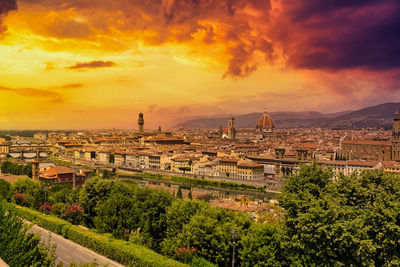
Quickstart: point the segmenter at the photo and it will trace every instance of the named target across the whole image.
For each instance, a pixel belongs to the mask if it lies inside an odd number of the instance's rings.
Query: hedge
[[[90,230],[86,230],[78,226],[73,225],[66,221],[51,215],[42,214],[41,212],[24,207],[16,205],[16,213],[21,217],[35,223],[40,226],[49,230],[85,247],[92,249],[100,254],[127,266],[152,266],[156,267],[160,266],[189,266],[187,265],[161,255],[143,246],[130,243],[126,241],[115,239],[109,234],[100,234]]]

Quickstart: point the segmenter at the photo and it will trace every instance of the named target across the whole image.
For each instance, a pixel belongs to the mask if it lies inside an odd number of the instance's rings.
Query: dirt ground
[[[11,183],[12,183],[19,179],[27,177],[26,175],[18,175],[6,174],[0,173],[0,179],[2,179]]]

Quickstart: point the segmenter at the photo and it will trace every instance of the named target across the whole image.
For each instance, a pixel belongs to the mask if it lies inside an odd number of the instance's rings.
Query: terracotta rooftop
[[[343,144],[347,144],[362,145],[368,145],[385,146],[390,146],[392,145],[391,141],[384,141],[366,140],[345,140],[341,143]]]
[[[238,159],[231,159],[227,158],[223,158],[218,161],[223,162],[229,162],[236,163],[240,160]]]

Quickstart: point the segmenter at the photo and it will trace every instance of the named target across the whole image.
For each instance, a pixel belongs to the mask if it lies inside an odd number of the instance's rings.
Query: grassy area
[[[0,179],[2,179],[10,183],[13,183],[19,179],[29,177],[25,175],[20,175],[6,174],[0,173]]]
[[[46,215],[38,211],[16,205],[16,211],[19,216],[57,234],[59,234],[66,238],[71,240],[76,243],[88,248],[92,249],[102,255],[128,266],[153,266],[158,267],[165,266],[182,267],[187,265],[168,258],[157,253],[143,246],[138,245],[125,241],[113,238],[110,234],[101,234],[96,232],[91,229],[87,230],[54,216],[50,215]]]
[[[73,163],[69,161],[65,161],[58,158],[53,155],[49,155],[49,160],[53,161],[55,164],[60,165],[69,166],[73,166]]]

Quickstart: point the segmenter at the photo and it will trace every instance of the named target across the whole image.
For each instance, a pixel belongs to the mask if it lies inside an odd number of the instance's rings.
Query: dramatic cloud
[[[287,47],[287,54],[289,58],[289,65],[298,68],[335,70],[358,67],[375,70],[392,69],[400,67],[400,18],[400,2],[396,0],[366,0],[362,1],[352,0],[330,0],[326,1],[312,0],[289,0],[283,2],[283,11],[275,26],[278,39]],[[285,24],[285,30],[278,29]]]
[[[77,126],[136,126],[135,119],[139,111],[146,112],[148,126],[153,119],[154,127],[176,119],[185,114],[245,113],[268,110],[315,110],[332,112],[344,109],[353,109],[380,102],[400,100],[400,45],[399,40],[400,0],[148,0],[144,1],[126,0],[18,0],[18,12],[8,12],[16,9],[15,1],[0,0],[0,25],[8,28],[0,42],[0,81],[5,87],[0,88],[1,98],[10,100],[0,107],[0,115],[9,110],[25,111],[27,115],[20,122],[33,117],[34,112],[46,119],[53,116],[57,125],[68,123]],[[115,110],[130,114],[115,123]],[[84,110],[78,123],[70,110]],[[53,104],[64,100],[62,105]],[[5,115],[0,119],[9,120]]]
[[[256,70],[260,65],[280,62],[294,68],[336,70],[346,68],[390,69],[400,67],[400,24],[400,2],[396,0],[328,0],[324,1],[316,0],[175,0],[123,1],[89,0],[85,1],[71,0],[66,2],[61,0],[21,0],[21,3],[32,5],[38,10],[42,9],[60,13],[60,17],[55,18],[52,13],[47,13],[44,25],[46,34],[59,38],[87,38],[92,35],[92,41],[97,42],[102,38],[108,41],[130,37],[148,45],[158,46],[169,43],[187,44],[200,57],[210,57],[227,66],[224,77],[246,77]],[[120,47],[128,49],[129,45]]]
[[[116,64],[114,62],[110,61],[93,61],[89,62],[85,62],[77,63],[74,65],[66,68],[69,69],[78,69],[97,68],[112,67]]]
[[[25,4],[31,6],[32,10],[43,10],[46,19],[45,26],[41,25],[31,26],[41,29],[38,32],[62,39],[67,38],[89,38],[94,42],[116,40],[122,40],[128,37],[136,39],[139,43],[152,46],[161,46],[165,44],[182,44],[190,47],[196,47],[193,51],[197,57],[206,57],[225,65],[227,70],[224,76],[245,77],[257,69],[259,65],[266,62],[272,63],[276,56],[273,46],[266,33],[270,20],[271,5],[270,0],[170,0],[130,1],[125,0],[116,2],[103,0],[72,1],[52,0],[20,0]],[[55,19],[52,13],[45,13],[49,9],[60,14],[60,18]],[[98,48],[105,47],[99,43]],[[129,50],[129,45],[124,47]],[[117,46],[117,41],[113,44]]]
[[[0,36],[1,38],[1,34],[6,30],[6,28],[3,24],[2,26],[2,19],[7,15],[9,11],[15,10],[17,9],[17,5],[16,0],[0,0]]]
[[[87,23],[73,20],[70,20],[62,18],[57,18],[49,24],[47,21],[47,25],[45,29],[46,33],[50,36],[56,37],[61,39],[66,38],[83,38],[88,37],[91,33],[91,31],[88,24]]]
[[[4,91],[13,92],[22,96],[27,97],[44,98],[48,99],[52,102],[56,103],[60,103],[64,101],[61,94],[48,90],[39,89],[33,88],[12,88],[0,86],[0,91]]]

